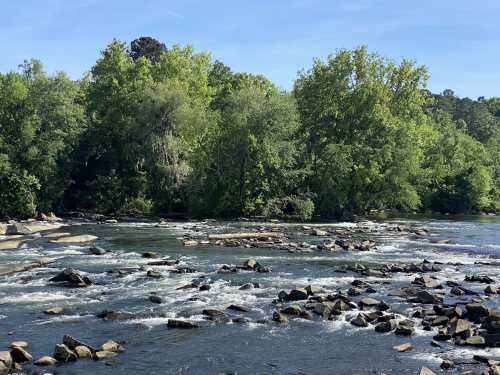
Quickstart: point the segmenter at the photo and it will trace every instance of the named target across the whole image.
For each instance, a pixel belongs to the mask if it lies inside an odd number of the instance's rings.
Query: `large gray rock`
[[[82,275],[76,270],[72,268],[67,268],[49,280],[51,282],[63,282],[70,286],[79,287],[85,287],[92,284],[92,281],[87,277]]]

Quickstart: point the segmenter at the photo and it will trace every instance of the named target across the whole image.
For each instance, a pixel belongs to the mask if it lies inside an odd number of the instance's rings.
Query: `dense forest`
[[[152,38],[144,37],[127,44],[114,40],[103,52],[88,74],[76,82],[61,72],[48,76],[38,60],[25,61],[17,71],[0,74],[0,217],[29,217],[41,212],[87,211],[108,214],[156,214],[201,217],[235,217],[241,215],[260,215],[308,220],[314,215],[330,218],[363,213],[376,209],[391,209],[403,211],[425,210],[455,213],[496,211],[500,209],[500,99],[461,99],[450,90],[435,95],[426,89],[428,74],[426,68],[408,60],[398,63],[368,52],[366,47],[338,51],[324,61],[314,60],[312,67],[299,73],[291,92],[284,91],[262,75],[234,72],[220,61],[212,61],[209,54],[195,52],[191,46],[167,46]]]

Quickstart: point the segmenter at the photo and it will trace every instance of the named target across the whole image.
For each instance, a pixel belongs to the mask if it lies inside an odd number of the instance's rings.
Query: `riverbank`
[[[49,368],[72,374],[118,372],[131,375],[142,365],[151,373],[226,373],[325,374],[336,368],[339,374],[389,373],[416,374],[425,366],[437,373],[440,366],[453,366],[449,373],[456,374],[469,370],[494,371],[484,360],[498,358],[498,293],[498,223],[493,218],[489,224],[459,221],[399,220],[376,222],[305,224],[286,224],[275,222],[153,222],[127,223],[63,222],[61,227],[28,235],[16,250],[0,251],[0,263],[20,267],[19,272],[0,275],[0,330],[11,334],[0,337],[1,348],[7,349],[11,341],[29,341],[32,357],[53,356],[54,346],[67,334],[96,346],[110,338],[124,345],[125,351],[114,357],[95,362],[82,360]],[[274,235],[237,238],[221,238],[222,233],[266,233]],[[23,270],[22,265],[34,263],[41,257],[55,258],[54,262]],[[75,272],[61,277],[69,267]],[[58,314],[44,314],[49,310]]]

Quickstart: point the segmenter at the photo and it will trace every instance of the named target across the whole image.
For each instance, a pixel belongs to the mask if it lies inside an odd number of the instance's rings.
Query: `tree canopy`
[[[500,98],[459,98],[449,89],[438,95],[426,90],[428,71],[409,59],[398,63],[369,52],[366,47],[338,51],[324,60],[314,60],[311,69],[299,73],[292,92],[283,91],[262,75],[234,72],[220,61],[212,61],[209,54],[196,52],[191,46],[169,46],[150,37],[141,37],[127,44],[116,39],[110,43],[87,75],[74,82],[62,72],[47,75],[38,60],[25,61],[17,71],[0,74],[0,217],[30,217],[41,211],[87,210],[104,213],[154,213],[172,215],[235,217],[241,215],[261,215],[308,220],[313,214],[329,217],[368,213],[372,209],[421,210],[459,213],[499,210],[500,204]]]

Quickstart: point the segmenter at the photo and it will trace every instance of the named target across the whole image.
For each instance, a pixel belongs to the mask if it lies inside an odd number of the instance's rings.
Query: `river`
[[[25,262],[42,256],[59,258],[56,262],[44,268],[0,277],[0,350],[6,350],[13,340],[29,340],[29,351],[35,358],[52,354],[54,345],[61,342],[63,335],[68,334],[98,346],[109,339],[124,343],[126,351],[107,361],[83,360],[50,368],[25,367],[33,374],[277,374],[417,374],[422,365],[437,371],[443,358],[468,361],[476,354],[500,357],[500,348],[477,348],[447,344],[442,348],[430,346],[430,342],[437,331],[427,331],[418,325],[412,337],[375,333],[373,326],[358,328],[348,322],[358,314],[354,311],[333,321],[315,317],[312,321],[290,316],[288,325],[270,321],[276,307],[273,303],[280,291],[312,285],[331,293],[350,288],[352,280],[362,278],[377,290],[368,296],[388,302],[394,312],[408,315],[414,306],[388,294],[389,289],[407,286],[417,275],[413,273],[394,273],[390,279],[360,275],[343,269],[355,263],[373,266],[389,263],[420,263],[424,261],[443,263],[435,274],[439,281],[450,280],[463,283],[465,276],[475,274],[488,275],[498,281],[500,259],[500,219],[495,217],[431,218],[413,217],[361,223],[366,235],[376,241],[377,246],[369,251],[345,251],[327,252],[314,250],[291,252],[287,250],[215,246],[209,243],[185,248],[179,239],[185,235],[201,239],[208,233],[250,230],[263,225],[285,231],[293,240],[319,244],[325,238],[306,235],[300,224],[236,222],[176,222],[159,226],[154,223],[76,224],[59,229],[72,234],[92,234],[99,237],[95,244],[111,252],[101,255],[89,255],[88,245],[66,245],[34,242],[17,251],[0,251],[0,264]],[[78,269],[95,282],[87,288],[69,288],[48,282],[48,278],[67,267]],[[156,252],[162,258],[169,257],[195,269],[196,273],[174,274],[169,272],[174,266],[146,266],[152,259],[142,257],[143,252]],[[248,308],[249,312],[225,311],[228,318],[246,317],[247,321],[210,322],[200,313],[204,309],[224,309],[233,303]],[[215,273],[223,265],[241,265],[250,257],[271,268],[273,272],[261,273],[241,270],[235,273]],[[104,310],[138,313],[137,318],[121,321],[106,321],[95,316]],[[201,324],[199,329],[168,329],[167,320],[181,317]],[[428,228],[430,234],[423,236],[389,230],[397,225]],[[211,286],[210,290],[177,289],[200,277]],[[67,315],[48,316],[42,312],[55,305],[70,309]],[[357,227],[351,223],[313,224],[325,230]],[[415,349],[406,353],[396,353],[391,347],[411,341]],[[465,283],[466,287],[484,295],[485,283]],[[123,273],[120,277],[108,271],[145,266],[138,272]],[[149,267],[161,272],[162,278],[158,279],[145,276]],[[152,304],[148,299],[152,292],[161,297],[163,304]],[[490,307],[498,306],[498,295],[483,300]],[[251,282],[260,284],[258,288],[240,290],[240,285]],[[469,368],[479,369],[478,365],[459,365],[460,371]],[[456,297],[466,302],[472,296]]]

